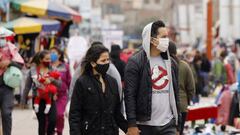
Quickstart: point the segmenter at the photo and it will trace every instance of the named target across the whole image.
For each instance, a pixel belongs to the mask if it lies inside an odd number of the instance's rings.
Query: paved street
[[[36,119],[35,116],[34,112],[30,109],[26,110],[15,109],[13,113],[13,130],[12,135],[37,135],[37,129],[38,124]],[[69,135],[69,130],[68,123],[66,120],[65,125],[66,127],[64,131],[64,135]]]
[[[31,109],[25,110],[15,109],[13,113],[13,130],[12,135],[37,135],[37,128],[38,124],[36,118],[35,120],[35,115]],[[69,128],[67,119],[66,119],[65,123],[64,134],[62,135],[69,135]],[[119,135],[123,135],[125,134],[121,134]]]

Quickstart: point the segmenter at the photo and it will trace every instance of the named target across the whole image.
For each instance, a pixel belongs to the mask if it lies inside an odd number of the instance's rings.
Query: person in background
[[[208,95],[210,92],[210,90],[208,86],[210,80],[209,79],[209,74],[211,70],[211,63],[208,59],[206,53],[202,53],[201,57],[202,56],[201,71],[201,76],[203,77],[204,81],[203,80],[204,84],[202,95],[204,96],[208,96]]]
[[[101,45],[97,45],[89,48],[86,54],[84,61],[82,62],[81,75],[78,79],[75,84],[71,102],[69,115],[70,135],[119,135],[119,128],[126,132],[127,130],[127,122],[121,112],[121,105],[118,87],[116,80],[112,77],[107,74],[110,62],[109,53],[108,49]]]
[[[1,34],[0,36],[0,111],[2,123],[2,128],[0,126],[0,129],[4,129],[3,130],[3,135],[11,135],[12,127],[12,113],[14,105],[14,89],[6,85],[3,78],[5,71],[11,66],[17,67],[17,68],[21,69],[24,63],[22,58],[21,57],[21,62],[15,59],[17,55],[20,57],[20,54],[17,53],[13,54],[11,50],[15,50],[17,48],[12,44],[8,44],[6,40],[6,37],[3,37]]]
[[[177,50],[176,45],[174,42],[170,41],[169,46],[169,52],[172,57],[177,61],[178,65],[178,77],[179,89],[180,105],[180,109],[182,117],[181,124],[180,135],[183,135],[183,132],[186,119],[187,113],[187,108],[189,104],[190,106],[190,102],[193,97],[195,93],[195,82],[194,80],[192,71],[188,63],[183,60],[179,59],[176,55],[177,55]]]
[[[195,87],[196,89],[195,94],[192,100],[194,104],[195,103],[199,103],[200,101],[200,94],[202,93],[204,84],[203,79],[203,77],[201,75],[201,67],[202,59],[200,55],[195,55],[191,66],[192,69],[195,82]]]
[[[25,89],[24,89],[21,101],[23,107],[26,103],[27,98],[29,93],[32,88],[33,91],[33,102],[35,98],[37,93],[36,90],[39,88],[44,88],[44,85],[37,81],[39,77],[46,76],[51,72],[54,70],[50,67],[51,61],[51,56],[49,51],[44,50],[36,54],[33,59],[32,63],[37,66],[33,66],[30,70],[27,77],[25,85]],[[56,99],[56,95],[51,95],[52,104],[51,105],[50,111],[46,114],[44,112],[46,105],[46,104],[43,99],[40,101],[39,110],[36,114],[38,121],[38,134],[41,135],[53,135],[55,131],[56,122],[56,118],[57,112],[55,103]],[[58,79],[48,78],[50,79],[46,79],[45,84],[49,84],[51,83],[55,85],[56,87],[60,88],[61,86],[61,81],[62,80]],[[35,109],[34,106],[33,109]]]
[[[111,48],[111,54],[110,52],[111,58],[111,62],[114,64],[121,76],[121,79],[123,82],[124,78],[124,74],[125,64],[126,66],[125,62],[120,59],[120,57],[121,49],[119,45],[112,45]]]
[[[57,131],[57,135],[62,135],[63,130],[64,126],[64,114],[66,107],[68,99],[68,92],[71,80],[71,75],[69,66],[64,60],[64,54],[59,48],[55,47],[54,47],[52,48],[51,49],[51,65],[53,69],[59,72],[60,72],[61,76],[62,84],[58,91],[56,103],[57,111],[57,121],[56,125]]]
[[[227,55],[227,52],[226,51],[222,51],[220,54],[219,58],[214,61],[213,68],[212,70],[215,81],[215,83],[220,83],[225,84],[227,81],[227,73],[226,69],[224,65],[224,60]]]

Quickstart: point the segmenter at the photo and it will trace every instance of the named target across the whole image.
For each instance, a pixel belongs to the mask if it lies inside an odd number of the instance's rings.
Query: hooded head
[[[168,36],[168,32],[167,28],[166,28],[164,23],[160,20],[152,23],[150,23],[144,27],[142,34],[143,43],[142,43],[144,51],[146,52],[148,58],[150,58],[150,49],[156,49],[160,52],[166,52],[167,49],[169,44],[169,39],[167,38]]]

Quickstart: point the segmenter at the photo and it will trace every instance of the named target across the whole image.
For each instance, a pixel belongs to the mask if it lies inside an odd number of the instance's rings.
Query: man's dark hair
[[[169,42],[169,47],[168,47],[170,55],[177,55],[177,49],[176,44],[172,41]]]
[[[170,40],[168,49],[171,57],[178,63],[180,62],[179,58],[177,56],[177,50],[176,43],[172,41],[171,42]]]
[[[227,51],[222,51],[220,54],[221,59],[222,58],[225,58],[228,54],[227,55]]]
[[[162,27],[165,27],[165,25],[163,21],[159,20],[157,21],[152,24],[151,31],[151,37],[156,37],[158,34],[158,29]]]
[[[111,58],[117,59],[121,59],[120,58],[121,49],[119,45],[115,44],[111,46],[111,53],[110,51]]]

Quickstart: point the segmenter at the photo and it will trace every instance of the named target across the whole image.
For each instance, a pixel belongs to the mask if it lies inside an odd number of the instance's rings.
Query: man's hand
[[[0,69],[7,69],[7,68],[11,62],[10,60],[2,60],[0,63]]]
[[[180,135],[179,130],[178,132],[177,130],[176,135]]]
[[[159,40],[157,38],[151,37],[151,41],[150,39],[151,44],[157,47],[159,43]]]
[[[127,135],[140,135],[140,131],[141,132],[138,128],[139,127],[130,127],[129,129],[128,127]]]

